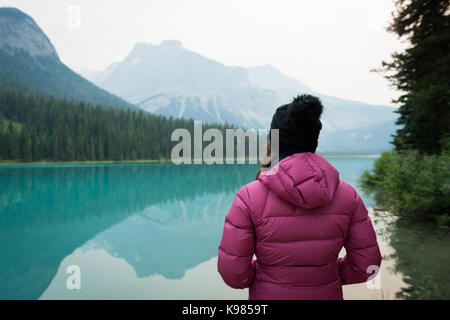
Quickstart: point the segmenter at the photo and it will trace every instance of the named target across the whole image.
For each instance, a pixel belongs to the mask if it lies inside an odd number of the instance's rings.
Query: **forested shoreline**
[[[44,96],[12,89],[2,88],[0,92],[0,159],[28,162],[33,161],[113,161],[136,160],[158,160],[170,158],[171,150],[174,143],[170,139],[171,132],[178,128],[185,128],[193,133],[194,120],[168,118],[143,111],[125,110],[103,106],[71,101],[60,98]],[[212,126],[224,132],[228,128],[235,128],[228,125],[222,125],[202,124],[205,130]]]
[[[392,54],[391,61],[383,62],[381,71],[386,73],[386,77],[397,90],[404,93],[394,102],[399,103],[397,124],[401,126],[393,137],[394,151],[384,152],[376,162],[372,170],[363,174],[361,180],[363,188],[374,193],[381,205],[393,212],[434,220],[441,226],[450,226],[450,111],[449,107],[450,95],[449,85],[450,81],[450,52],[449,48],[450,30],[449,2],[442,0],[421,0],[409,2],[402,0],[397,2],[392,22],[388,30],[400,38],[408,41],[410,46],[403,51]]]

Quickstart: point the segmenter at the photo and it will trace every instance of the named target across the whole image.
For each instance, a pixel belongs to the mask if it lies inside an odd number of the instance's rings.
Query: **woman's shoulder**
[[[238,193],[244,194],[243,193],[247,194],[248,197],[256,197],[256,196],[265,194],[268,190],[266,186],[260,181],[258,180],[254,180],[244,185],[239,189]]]
[[[267,187],[259,180],[255,180],[246,184],[241,187],[237,193],[237,195],[242,199],[253,214],[261,211],[264,207],[267,200],[269,191]]]
[[[348,183],[342,180],[340,180],[338,190],[340,189],[340,191],[346,193],[350,195],[352,195],[356,194],[356,191],[354,187]]]
[[[354,187],[348,183],[345,182],[341,180],[339,182],[339,186],[335,195],[334,199],[333,199],[335,203],[344,203],[348,207],[347,209],[351,210],[361,201],[362,201],[358,193]]]

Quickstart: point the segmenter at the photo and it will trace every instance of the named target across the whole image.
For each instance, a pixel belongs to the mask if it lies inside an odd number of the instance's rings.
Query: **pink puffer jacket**
[[[249,299],[342,299],[342,285],[365,282],[373,273],[373,266],[380,266],[382,260],[373,226],[363,203],[353,187],[340,180],[338,171],[319,155],[312,153],[297,153],[282,160],[273,168],[260,174],[259,179],[242,187],[238,192],[226,217],[222,239],[219,247],[218,270],[225,282],[232,288],[249,288]],[[346,257],[338,259],[338,255],[343,246],[346,250]]]

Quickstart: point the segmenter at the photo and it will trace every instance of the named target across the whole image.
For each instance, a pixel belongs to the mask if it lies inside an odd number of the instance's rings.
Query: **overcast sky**
[[[405,46],[396,37],[385,30],[391,20],[392,0],[163,0],[38,0],[0,0],[0,6],[14,6],[33,17],[53,43],[62,61],[76,71],[83,69],[102,70],[111,63],[122,60],[130,51],[136,42],[160,43],[163,39],[178,39],[187,48],[226,65],[249,66],[268,64],[275,66],[284,74],[295,77],[317,92],[377,104],[390,104],[390,100],[398,95],[381,75],[369,71],[379,66],[382,60],[389,59],[391,53]]]

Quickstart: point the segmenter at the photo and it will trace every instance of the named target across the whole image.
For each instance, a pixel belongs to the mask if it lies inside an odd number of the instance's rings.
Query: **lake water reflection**
[[[224,218],[239,187],[254,179],[256,166],[252,165],[184,165],[178,166],[168,163],[147,164],[56,166],[0,166],[0,299],[247,299],[247,290],[233,290],[224,285],[216,269],[217,249],[221,236]],[[395,298],[397,293],[412,286],[404,282],[405,274],[395,269],[399,262],[391,242],[395,220],[392,216],[381,213],[373,217],[385,258],[381,274],[381,289],[369,290],[365,284],[345,287],[345,298]],[[354,185],[363,169],[372,167],[373,157],[331,158],[327,159],[340,170],[341,178]],[[78,265],[81,270],[81,290],[67,290],[67,267],[71,265]],[[373,199],[362,196],[368,208],[373,206]],[[443,245],[448,244],[448,233],[439,238]],[[446,276],[438,272],[437,278]]]

